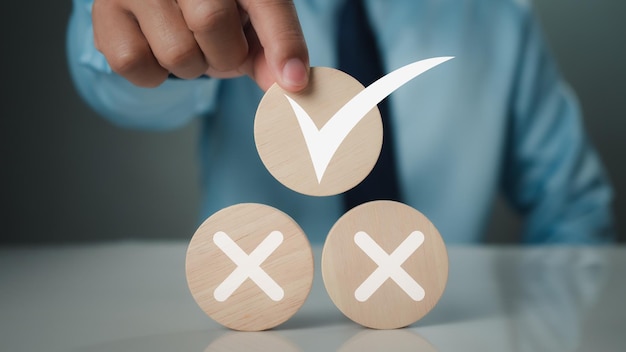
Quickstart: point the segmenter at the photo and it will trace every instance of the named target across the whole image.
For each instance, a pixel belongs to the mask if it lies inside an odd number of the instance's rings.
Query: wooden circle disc
[[[324,246],[322,256],[322,275],[327,292],[334,303],[348,318],[364,326],[379,329],[393,329],[410,325],[422,318],[435,306],[445,289],[448,273],[448,258],[445,245],[435,226],[420,212],[404,204],[391,201],[373,201],[355,207],[339,219],[330,231]]]
[[[358,107],[365,104],[345,105],[364,88],[358,81],[342,71],[330,68],[314,67],[311,71],[309,86],[299,93],[286,92],[277,85],[272,86],[266,93],[260,103],[256,113],[254,131],[256,146],[261,159],[268,170],[277,180],[287,187],[302,194],[314,196],[329,196],[345,192],[360,183],[372,170],[378,158],[382,145],[382,121],[377,107],[360,113]],[[343,106],[347,106],[342,113],[338,113]]]
[[[280,211],[266,205],[246,203],[232,206],[221,210],[204,221],[191,240],[186,255],[186,276],[191,293],[197,303],[212,319],[225,326],[235,330],[256,331],[272,328],[286,321],[301,307],[310,292],[314,273],[313,254],[307,238],[295,221]]]

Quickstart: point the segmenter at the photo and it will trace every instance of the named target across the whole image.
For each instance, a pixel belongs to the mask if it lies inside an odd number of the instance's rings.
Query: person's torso
[[[448,243],[473,242],[480,240],[499,182],[508,125],[509,100],[512,93],[520,31],[515,20],[520,6],[513,1],[470,0],[466,1],[450,0],[398,1],[366,0],[371,23],[377,37],[386,73],[420,59],[442,56],[455,56],[451,60],[405,84],[389,96],[394,139],[397,155],[400,187],[404,202],[420,211],[430,218]],[[301,195],[288,189],[275,180],[264,167],[254,146],[253,122],[257,105],[263,94],[249,78],[222,81],[218,101],[218,110],[205,121],[205,136],[202,147],[206,202],[203,211],[206,216],[224,207],[241,202],[258,202],[276,207],[294,218],[314,242],[321,242],[332,225],[344,212],[341,195],[321,198]],[[336,66],[336,11],[341,2],[332,0],[297,1],[298,14],[308,43],[311,66]]]

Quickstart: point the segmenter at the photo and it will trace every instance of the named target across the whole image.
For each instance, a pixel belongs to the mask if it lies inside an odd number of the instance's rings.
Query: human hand
[[[309,62],[307,49],[292,0],[94,0],[92,13],[95,47],[104,54],[113,71],[138,86],[153,87],[160,85],[170,73],[185,79],[192,79],[204,74],[218,78],[226,78],[248,75],[265,91],[275,82],[288,91],[302,90],[308,83]]]

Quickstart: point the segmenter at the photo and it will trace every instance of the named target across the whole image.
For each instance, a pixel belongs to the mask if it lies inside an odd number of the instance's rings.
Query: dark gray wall
[[[197,124],[169,133],[150,133],[118,129],[101,120],[78,97],[70,81],[66,67],[64,47],[66,22],[71,8],[71,1],[12,1],[4,4],[1,16],[2,69],[1,138],[2,152],[0,234],[2,243],[31,243],[144,238],[163,238],[189,239],[197,224],[198,192],[196,160]],[[568,0],[535,0],[549,40],[566,77],[578,93],[586,115],[586,125],[609,170],[617,191],[616,215],[620,220],[626,217],[626,168],[623,154],[626,150],[626,47],[624,43],[626,2],[619,0],[572,1]],[[514,239],[519,222],[500,200],[489,229],[490,241],[505,242]]]
[[[77,94],[68,75],[65,56],[65,36],[66,24],[71,8],[71,1],[35,1],[10,1],[2,11],[2,91],[2,164],[2,210],[0,218],[2,240],[12,242],[48,242],[132,238],[187,238],[193,233],[198,217],[197,177],[195,167],[196,125],[169,133],[150,133],[118,129],[100,118],[84,104]]]

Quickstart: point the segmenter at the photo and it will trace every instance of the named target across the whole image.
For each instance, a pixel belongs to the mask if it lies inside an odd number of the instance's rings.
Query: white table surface
[[[319,272],[320,248],[316,248],[316,275],[313,290],[303,308],[287,322],[271,331],[250,333],[230,331],[214,322],[198,308],[187,289],[184,272],[186,242],[122,242],[93,245],[0,248],[0,352],[37,351],[113,351],[401,351],[626,351],[626,247],[587,248],[583,247],[449,247],[450,271],[448,285],[441,302],[423,319],[406,329],[380,331],[363,328],[344,317],[334,306],[326,294]]]

